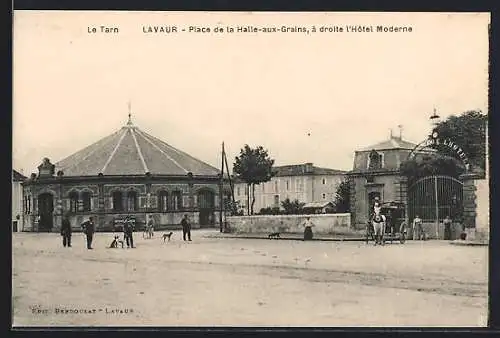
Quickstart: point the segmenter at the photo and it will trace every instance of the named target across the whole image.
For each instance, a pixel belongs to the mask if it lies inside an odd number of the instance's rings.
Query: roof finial
[[[403,125],[399,124],[398,126],[399,130],[399,137],[400,141],[402,139],[402,135]]]
[[[133,124],[131,120],[131,102],[129,99],[128,106],[128,120],[127,125],[131,125]]]

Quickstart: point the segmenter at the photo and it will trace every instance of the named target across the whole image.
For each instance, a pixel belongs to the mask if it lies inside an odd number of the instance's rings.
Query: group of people
[[[133,234],[135,230],[135,222],[131,216],[126,216],[123,223],[123,228],[124,240],[128,248],[135,248]],[[93,217],[90,217],[81,224],[82,231],[86,236],[87,249],[91,250],[93,249],[92,244],[94,235],[96,228]],[[66,213],[63,218],[60,233],[61,234],[64,247],[71,247],[72,228],[68,213]],[[191,224],[187,214],[185,214],[181,222],[183,233],[183,240],[191,241]],[[150,215],[149,220],[146,226],[146,230],[150,238],[154,235],[154,218]]]
[[[426,237],[425,232],[423,228],[423,221],[417,214],[412,223],[413,236],[413,240],[425,240]],[[453,222],[449,215],[448,215],[444,218],[443,222],[444,228],[444,239],[447,240],[451,240],[452,238],[452,226]]]
[[[69,214],[65,214],[62,220],[61,229],[60,233],[62,237],[63,241],[63,247],[72,247],[71,243],[72,231],[71,223],[69,218]],[[81,224],[82,230],[86,237],[87,249],[93,249],[92,246],[93,236],[95,232],[95,224],[92,217],[89,217],[89,219]]]

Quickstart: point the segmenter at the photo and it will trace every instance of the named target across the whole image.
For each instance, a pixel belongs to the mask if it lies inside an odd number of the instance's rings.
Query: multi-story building
[[[17,171],[12,169],[12,230],[15,232],[22,231],[23,200],[22,183],[26,178],[26,177]]]
[[[400,175],[400,167],[403,162],[407,160],[410,153],[415,149],[417,145],[402,139],[401,134],[398,138],[391,133],[390,138],[381,142],[363,148],[355,151],[354,158],[353,170],[347,174],[350,180],[351,198],[350,196],[351,224],[364,227],[370,216],[370,208],[373,204],[376,197],[384,202],[393,202],[406,204],[407,198],[406,178]],[[418,156],[427,155],[435,152],[431,149],[426,148],[418,152]]]
[[[254,212],[259,212],[262,208],[275,207],[281,207],[281,202],[288,198],[292,201],[297,200],[302,203],[334,201],[337,187],[342,181],[346,172],[341,170],[317,167],[310,163],[305,164],[278,166],[273,168],[275,174],[271,180],[260,184],[255,187],[255,197]],[[247,199],[248,193],[247,184],[240,182],[236,182],[234,190],[235,200],[239,202],[246,214]],[[250,196],[250,204],[252,199]]]

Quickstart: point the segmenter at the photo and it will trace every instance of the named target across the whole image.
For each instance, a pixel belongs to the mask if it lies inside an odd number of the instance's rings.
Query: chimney
[[[305,173],[312,173],[313,171],[313,163],[305,163],[304,168]]]
[[[398,125],[399,131],[399,140],[402,140],[402,137],[403,125],[399,124],[401,125]]]

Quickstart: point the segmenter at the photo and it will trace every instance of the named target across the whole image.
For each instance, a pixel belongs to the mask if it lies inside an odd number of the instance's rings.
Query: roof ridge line
[[[196,161],[202,162],[204,164],[216,170],[220,170],[219,169],[202,160],[199,159],[179,149],[178,149],[156,137],[145,132],[141,131],[141,132],[155,140],[156,140],[161,143],[162,143],[177,153],[181,155],[183,155],[192,159]]]
[[[147,172],[148,174],[149,170],[146,163],[145,162],[142,152],[136,138],[134,130],[136,128],[131,128],[131,134],[134,140],[134,141],[141,161],[146,174]]]
[[[104,174],[104,172],[107,167],[111,161],[118,149],[125,136],[128,131],[126,128],[122,130],[124,131],[119,140],[117,144],[110,155],[110,156],[107,160],[102,169],[100,172]]]
[[[139,130],[137,130],[139,135],[141,135],[143,138],[145,140],[158,150],[176,165],[187,173],[190,172],[182,166],[174,159],[167,154],[160,148],[145,136],[143,131]]]
[[[94,148],[88,155],[84,157],[79,161],[76,162],[69,166],[63,167],[58,167],[63,171],[69,168],[75,167],[78,163],[79,164],[88,158],[97,151],[103,146],[107,144],[114,138],[115,134],[119,133],[121,129],[120,129],[108,136],[103,139],[100,140],[73,154],[55,163],[57,168],[57,164],[77,154],[81,151],[85,149],[90,147],[95,146],[95,150]],[[97,146],[100,145],[99,147]]]

